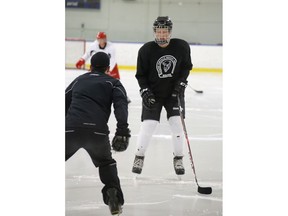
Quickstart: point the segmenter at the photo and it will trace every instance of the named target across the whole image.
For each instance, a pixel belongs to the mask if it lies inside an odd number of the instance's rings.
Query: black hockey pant
[[[66,161],[81,148],[83,148],[87,151],[90,156],[95,167],[99,167],[99,175],[102,183],[105,185],[102,190],[104,204],[108,204],[107,195],[106,196],[107,189],[112,188],[116,188],[118,191],[118,195],[120,203],[124,205],[124,199],[120,184],[120,181],[118,177],[116,162],[112,157],[110,144],[108,135],[103,134],[95,132],[90,129],[80,129],[66,128],[65,143],[65,161]]]

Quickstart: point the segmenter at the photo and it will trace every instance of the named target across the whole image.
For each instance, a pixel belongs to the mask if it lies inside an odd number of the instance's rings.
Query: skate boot
[[[144,160],[144,156],[137,156],[136,154],[132,170],[132,172],[137,174],[141,174],[143,166]]]
[[[183,156],[175,156],[173,162],[176,175],[183,175],[185,174],[185,170],[183,164]]]
[[[117,196],[117,190],[114,188],[110,188],[107,190],[108,202],[109,208],[112,215],[120,215],[122,212],[122,205],[121,205]]]

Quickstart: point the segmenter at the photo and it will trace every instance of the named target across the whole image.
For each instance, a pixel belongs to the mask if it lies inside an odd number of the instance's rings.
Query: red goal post
[[[76,64],[77,62],[85,52],[86,50],[86,40],[82,39],[74,38],[65,38],[65,69],[76,69]],[[83,68],[84,70],[84,65]]]

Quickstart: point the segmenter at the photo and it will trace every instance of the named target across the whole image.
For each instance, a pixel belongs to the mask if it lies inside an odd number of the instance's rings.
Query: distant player
[[[120,80],[120,75],[116,61],[116,54],[115,47],[113,43],[109,41],[107,41],[107,36],[105,32],[98,32],[96,39],[91,45],[87,51],[84,54],[78,61],[75,66],[79,69],[84,65],[87,60],[91,58],[91,56],[98,52],[105,52],[110,58],[110,68],[108,74],[109,75],[114,78]],[[127,100],[129,104],[131,101],[127,96]]]
[[[87,51],[84,54],[78,61],[75,66],[79,69],[84,65],[87,60],[89,60],[92,55],[98,52],[105,52],[110,58],[110,69],[108,74],[113,77],[117,79],[120,79],[120,76],[117,63],[116,62],[116,54],[115,47],[113,43],[109,41],[107,41],[107,36],[105,32],[98,32],[96,39],[91,45]]]
[[[132,171],[134,173],[140,174],[143,168],[145,153],[154,132],[160,120],[161,111],[163,107],[166,109],[168,120],[172,134],[173,153],[174,155],[173,162],[175,171],[177,175],[183,175],[185,171],[183,164],[183,149],[184,135],[181,123],[177,98],[180,97],[181,105],[185,112],[184,99],[184,92],[187,85],[187,78],[193,66],[191,61],[189,44],[185,41],[181,39],[171,39],[172,28],[173,26],[172,22],[168,16],[160,16],[154,21],[153,28],[155,37],[155,41],[151,41],[144,44],[140,49],[138,53],[136,77],[140,88],[140,92],[142,99],[142,105],[141,126],[137,142],[137,149]]]
[[[65,97],[65,121],[66,125],[65,148],[65,162],[74,155],[80,148],[84,148],[90,156],[95,167],[99,167],[99,173],[100,179],[104,186],[102,190],[104,204],[108,204],[112,215],[119,214],[122,212],[122,206],[124,203],[124,199],[117,170],[116,162],[112,157],[111,148],[109,138],[109,130],[108,123],[111,112],[112,103],[114,108],[114,114],[117,121],[117,127],[115,135],[112,141],[112,148],[116,151],[125,151],[128,147],[130,135],[130,131],[128,127],[128,105],[126,92],[120,81],[108,75],[109,67],[109,59],[108,55],[102,52],[98,52],[91,57],[91,71],[79,76],[66,88]]]

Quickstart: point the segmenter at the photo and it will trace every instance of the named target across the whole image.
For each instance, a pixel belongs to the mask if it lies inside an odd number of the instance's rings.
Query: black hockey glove
[[[115,135],[112,141],[112,149],[118,152],[120,152],[124,151],[128,148],[129,142],[130,136],[131,138],[130,131],[128,128],[124,129],[119,129],[117,128]]]
[[[156,102],[155,96],[154,95],[151,91],[150,89],[146,88],[144,89],[140,89],[140,94],[143,100],[143,106],[148,109],[153,109]]]
[[[185,81],[180,81],[178,82],[177,82],[172,93],[172,97],[178,98],[176,97],[180,96],[178,97],[183,97],[184,95],[185,88],[187,87],[187,83],[189,82]]]

